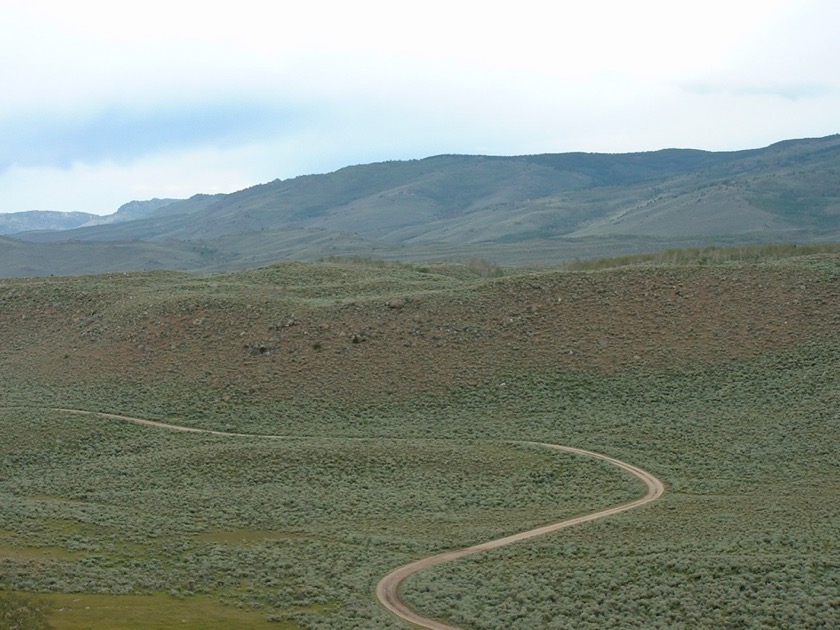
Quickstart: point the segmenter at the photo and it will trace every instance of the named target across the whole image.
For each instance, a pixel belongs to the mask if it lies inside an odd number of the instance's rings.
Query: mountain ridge
[[[12,237],[22,243],[50,243],[58,250],[71,241],[97,249],[92,243],[149,243],[151,252],[143,264],[189,270],[213,270],[265,264],[284,258],[312,259],[326,255],[357,255],[367,247],[372,254],[417,260],[447,251],[450,257],[484,256],[501,263],[510,262],[514,247],[540,249],[540,255],[526,262],[557,262],[580,256],[580,246],[599,240],[605,253],[623,253],[684,243],[692,245],[782,241],[806,243],[840,239],[840,134],[827,137],[784,141],[759,149],[724,152],[678,149],[619,154],[573,153],[509,156],[438,155],[420,159],[348,166],[333,172],[272,181],[227,194],[195,196],[185,200],[172,200],[132,220],[84,226],[65,231],[18,233]],[[198,242],[215,254],[201,257],[203,267],[178,259]],[[98,256],[101,263],[88,265],[93,272],[112,269]],[[274,252],[265,243],[267,234],[276,238]],[[15,275],[1,265],[0,275]]]

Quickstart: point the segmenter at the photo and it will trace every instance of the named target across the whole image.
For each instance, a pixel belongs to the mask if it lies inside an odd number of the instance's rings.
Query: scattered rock
[[[244,346],[249,352],[253,356],[270,354],[273,349],[272,347],[265,344],[259,343],[249,343]]]

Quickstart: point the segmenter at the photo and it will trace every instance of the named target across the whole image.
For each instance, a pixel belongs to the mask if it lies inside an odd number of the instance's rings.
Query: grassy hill
[[[840,623],[840,557],[836,543],[840,346],[840,252],[825,248],[702,250],[590,263],[589,269],[499,272],[489,265],[383,263],[367,259],[284,263],[232,273],[194,274],[160,272],[0,280],[0,430],[0,602],[0,613],[23,602],[57,628],[162,628],[177,627],[401,628],[372,598],[374,584],[391,568],[435,551],[478,542],[634,498],[643,492],[637,479],[597,462],[511,443],[519,439],[556,442],[604,452],[646,468],[668,484],[664,499],[636,511],[421,573],[406,584],[405,597],[422,612],[474,629],[677,627],[832,627]],[[75,412],[70,409],[129,415],[218,431],[289,436],[282,440],[178,433]]]
[[[377,257],[410,261],[447,257],[460,260],[482,256],[495,263],[558,263],[576,258],[714,244],[836,241],[840,236],[840,135],[823,138],[789,141],[762,149],[723,153],[670,149],[655,152],[611,155],[579,153],[506,157],[444,155],[420,160],[351,166],[332,173],[271,182],[227,195],[201,196],[167,205],[135,221],[58,232],[17,235],[24,242],[52,243],[53,254],[44,260],[38,273],[69,273],[60,266],[66,248],[89,251],[87,266],[70,272],[161,268],[205,271],[259,266],[283,259],[315,260],[326,255],[354,255],[362,244]],[[149,256],[125,259],[103,256],[97,242],[151,243]],[[183,250],[198,244],[216,254],[202,260],[183,256]],[[0,270],[6,276],[19,275],[26,266],[15,255]]]

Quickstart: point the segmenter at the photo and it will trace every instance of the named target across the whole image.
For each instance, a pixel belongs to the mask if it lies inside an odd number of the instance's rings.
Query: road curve
[[[579,524],[602,518],[635,508],[658,499],[664,492],[664,484],[650,473],[633,465],[599,453],[562,445],[534,442],[513,442],[517,444],[536,445],[599,459],[605,461],[629,472],[641,479],[647,486],[647,493],[639,499],[585,515],[572,518],[502,538],[461,549],[444,552],[418,560],[394,569],[379,582],[376,588],[376,596],[382,606],[398,617],[415,625],[430,630],[463,630],[459,627],[419,615],[404,602],[399,593],[402,583],[410,576],[422,570],[442,563],[528,539]]]
[[[641,498],[585,515],[572,518],[466,548],[439,553],[396,568],[385,576],[376,587],[376,597],[381,605],[396,616],[417,626],[431,630],[464,630],[458,627],[420,615],[406,605],[399,593],[402,583],[410,576],[426,568],[462,557],[493,549],[583,523],[592,521],[635,508],[658,499],[665,492],[664,484],[649,472],[633,465],[600,453],[563,445],[528,441],[509,441],[513,444],[539,446],[603,460],[633,474],[646,484],[647,492]],[[117,414],[66,408],[51,408],[52,411],[82,415],[89,415],[118,420],[169,430],[222,436],[273,439],[290,439],[291,436],[229,432],[190,427]]]

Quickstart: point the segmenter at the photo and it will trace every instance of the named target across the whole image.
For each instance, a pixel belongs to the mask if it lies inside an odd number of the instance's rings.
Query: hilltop
[[[249,271],[207,276],[168,272],[12,281],[1,286],[6,364],[18,366],[17,373],[56,382],[101,381],[117,374],[124,381],[198,382],[231,396],[296,398],[301,396],[339,400],[396,399],[495,382],[508,370],[586,370],[604,374],[645,368],[686,367],[743,359],[792,347],[806,339],[840,330],[836,275],[824,276],[787,261],[809,260],[807,256],[793,256],[775,264],[641,264],[596,271],[548,271],[495,278],[499,270],[482,266],[382,264],[369,260],[316,263],[288,262]],[[837,262],[836,254],[826,254],[829,267]]]
[[[38,211],[30,211],[6,213],[0,213],[0,235],[11,235],[29,232],[60,232],[98,225],[117,223],[142,218],[151,214],[155,211],[178,200],[168,199],[153,199],[144,201],[133,201],[122,205],[115,213],[103,216],[82,212]]]

